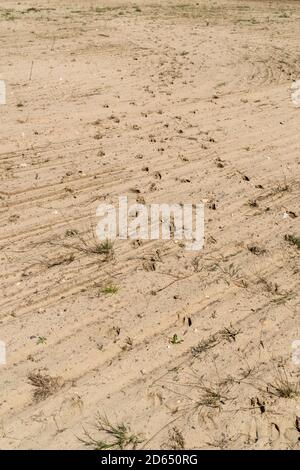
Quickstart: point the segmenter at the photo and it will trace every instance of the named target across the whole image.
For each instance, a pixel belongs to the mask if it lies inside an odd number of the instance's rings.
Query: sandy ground
[[[0,78],[7,82],[7,105],[0,107],[1,130],[0,175],[0,339],[7,344],[7,365],[0,365],[0,449],[77,449],[101,446],[100,441],[117,446],[164,449],[187,448],[298,449],[300,436],[299,365],[293,355],[292,342],[300,339],[299,304],[299,149],[300,110],[292,103],[290,88],[293,80],[300,79],[300,2],[233,0],[136,2],[46,0],[17,2],[13,0],[0,3]],[[129,240],[116,241],[108,257],[95,253],[96,208],[101,201],[115,203],[119,195],[128,195],[131,202],[205,202],[205,248],[198,252],[189,252],[173,240],[135,243]],[[116,428],[113,437],[100,429],[104,416]]]

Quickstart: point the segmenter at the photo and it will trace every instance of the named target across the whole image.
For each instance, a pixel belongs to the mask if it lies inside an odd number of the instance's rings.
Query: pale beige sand
[[[292,104],[290,88],[293,80],[300,79],[300,2],[270,2],[242,0],[136,2],[49,0],[11,2],[0,2],[0,76],[7,84],[7,106],[0,106],[1,133],[0,174],[0,272],[1,278],[0,339],[7,344],[7,366],[0,366],[0,449],[80,449],[85,428],[97,439],[110,439],[93,429],[97,414],[106,415],[113,424],[124,422],[145,440],[138,448],[299,448],[299,365],[292,361],[292,342],[300,338],[299,305],[299,249],[283,238],[287,235],[299,236],[299,149],[300,109]],[[128,195],[132,202],[137,198],[136,188],[146,202],[206,202],[206,248],[195,254],[172,242],[147,242],[135,247],[130,240],[115,242],[113,260],[77,248],[92,243],[96,207],[102,200],[115,203],[119,195]],[[38,372],[60,380],[52,394],[36,402],[30,374]],[[103,294],[103,288],[111,283],[119,288],[115,294]],[[181,344],[170,344],[172,335],[177,334]],[[174,426],[182,436],[174,442]],[[289,384],[278,383],[285,373]]]

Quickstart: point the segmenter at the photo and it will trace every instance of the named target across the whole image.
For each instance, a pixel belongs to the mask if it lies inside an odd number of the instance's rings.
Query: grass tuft
[[[101,288],[100,292],[103,294],[108,295],[112,295],[117,293],[119,289],[118,286],[115,285],[111,283],[109,283]]]
[[[44,375],[39,372],[33,372],[28,375],[29,382],[35,388],[33,394],[34,401],[39,402],[47,398],[52,395],[62,387],[63,383],[62,379],[59,377],[52,377],[48,375]]]
[[[111,424],[107,417],[99,415],[95,426],[97,431],[106,436],[107,440],[102,439],[93,437],[85,430],[85,439],[80,439],[86,446],[91,447],[95,450],[101,450],[116,449],[120,450],[129,449],[136,449],[139,443],[141,443],[144,441],[138,435],[131,433],[130,428],[123,423],[117,424],[115,425]]]
[[[299,382],[297,383],[292,382],[287,375],[285,369],[282,370],[278,369],[277,376],[273,383],[268,383],[267,390],[271,395],[282,398],[294,398],[298,396],[300,392],[299,387]]]

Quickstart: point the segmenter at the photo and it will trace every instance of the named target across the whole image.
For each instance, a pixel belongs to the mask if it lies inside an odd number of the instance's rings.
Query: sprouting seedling
[[[100,292],[106,295],[110,295],[115,294],[117,293],[119,289],[118,286],[117,286],[112,283],[110,283],[105,286],[103,286]]]
[[[176,345],[174,344],[179,344],[183,342],[184,341],[179,339],[177,334],[175,333],[170,339],[170,343]]]
[[[47,340],[47,338],[43,336],[39,336],[37,339],[36,345],[37,344],[44,344]]]

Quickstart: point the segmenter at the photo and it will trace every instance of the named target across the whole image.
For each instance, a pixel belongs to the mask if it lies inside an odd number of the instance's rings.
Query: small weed
[[[47,340],[46,337],[42,336],[39,336],[36,343],[37,345],[46,343]]]
[[[286,373],[285,369],[281,370],[278,367],[277,376],[273,383],[268,383],[267,390],[271,395],[282,398],[294,398],[298,396],[300,392],[299,387],[299,383],[295,383],[291,382]]]
[[[101,433],[107,437],[107,441],[100,439],[95,438],[85,431],[85,439],[80,439],[86,446],[91,447],[95,450],[101,450],[116,449],[120,450],[129,449],[136,449],[139,443],[143,442],[138,434],[132,434],[129,427],[123,423],[114,425],[111,424],[106,416],[102,417],[99,415],[95,426],[97,431]]]
[[[212,408],[220,408],[221,405],[225,403],[226,397],[222,396],[219,389],[205,386],[201,386],[203,387],[200,387],[201,391],[201,395],[199,399],[197,401],[196,406],[197,408],[205,406],[205,407]]]
[[[133,339],[129,337],[128,336],[125,340],[125,344],[120,348],[124,351],[128,351],[132,350],[133,346]]]
[[[254,244],[250,244],[252,245],[248,245],[247,247],[250,252],[255,255],[258,256],[262,255],[266,253],[266,250]]]
[[[164,447],[165,447],[169,450],[181,450],[185,449],[185,441],[183,436],[180,430],[175,426],[169,431],[169,437],[168,441],[165,445]]]
[[[285,179],[284,183],[279,183],[273,190],[272,195],[273,195],[279,194],[287,191],[291,188],[290,187]]]
[[[191,348],[191,352],[194,357],[196,357],[210,349],[213,348],[218,345],[220,341],[218,337],[215,335],[211,335],[208,339],[204,339],[200,341],[198,345]]]
[[[231,263],[228,265],[223,266],[217,262],[216,267],[225,275],[225,279],[224,279],[227,284],[231,284],[230,283],[226,278],[230,279],[232,283],[239,287],[247,288],[248,287],[248,283],[247,282],[240,273],[240,268]]]
[[[214,334],[209,336],[209,338],[201,340],[198,345],[191,348],[191,352],[194,357],[196,357],[208,350],[213,348],[223,341],[233,342],[236,340],[236,336],[241,332],[231,325],[229,327],[225,327]]]
[[[105,286],[102,287],[100,291],[102,294],[109,295],[115,294],[117,293],[119,289],[118,286],[115,285],[111,283],[110,283]]]
[[[256,200],[249,200],[248,203],[249,206],[253,208],[257,208],[258,206],[258,204]]]
[[[66,229],[65,236],[66,237],[73,237],[77,235],[78,235],[79,231],[78,233],[78,230],[74,229],[68,229],[67,231]]]
[[[258,284],[262,284],[264,288],[267,292],[272,294],[274,295],[278,295],[279,293],[279,287],[277,283],[273,283],[269,281],[263,277],[262,276],[258,276]]]
[[[54,267],[66,264],[68,264],[72,263],[75,259],[74,253],[70,255],[64,255],[53,259],[46,262],[46,265],[49,269]]]
[[[79,241],[79,243],[70,244],[59,241],[60,242],[49,242],[53,245],[57,245],[62,246],[65,248],[76,250],[83,253],[90,255],[97,255],[102,256],[102,261],[108,261],[113,259],[114,255],[113,242],[108,239],[101,241],[97,238],[92,230],[92,236],[87,240],[82,237],[77,231],[73,230],[65,232],[65,236],[74,238],[76,237]]]
[[[296,295],[292,292],[283,292],[279,294],[278,293],[278,297],[271,300],[272,303],[280,304],[284,304],[293,298]]]
[[[171,340],[169,340],[171,344],[176,345],[174,344],[179,344],[183,342],[184,341],[179,339],[177,334],[176,333],[169,339]]]
[[[279,304],[283,304],[293,298],[295,294],[291,291],[285,291],[280,289],[278,284],[277,283],[273,283],[261,276],[259,276],[258,279],[257,283],[262,285],[265,291],[275,296],[271,301],[273,303]]]
[[[157,270],[156,269],[156,260],[151,258],[152,259],[145,259],[142,264],[144,270],[148,272]]]
[[[235,342],[236,338],[236,337],[240,332],[240,330],[236,330],[234,327],[230,326],[231,327],[226,327],[219,332],[219,335],[220,339],[223,339],[229,342]]]
[[[290,245],[294,245],[295,246],[299,249],[300,249],[300,237],[290,234],[288,234],[284,236],[285,241],[287,241]]]
[[[88,250],[89,252],[94,254],[105,255],[106,258],[108,258],[112,255],[113,251],[113,242],[107,239],[105,241],[96,243],[95,245],[91,246]]]

